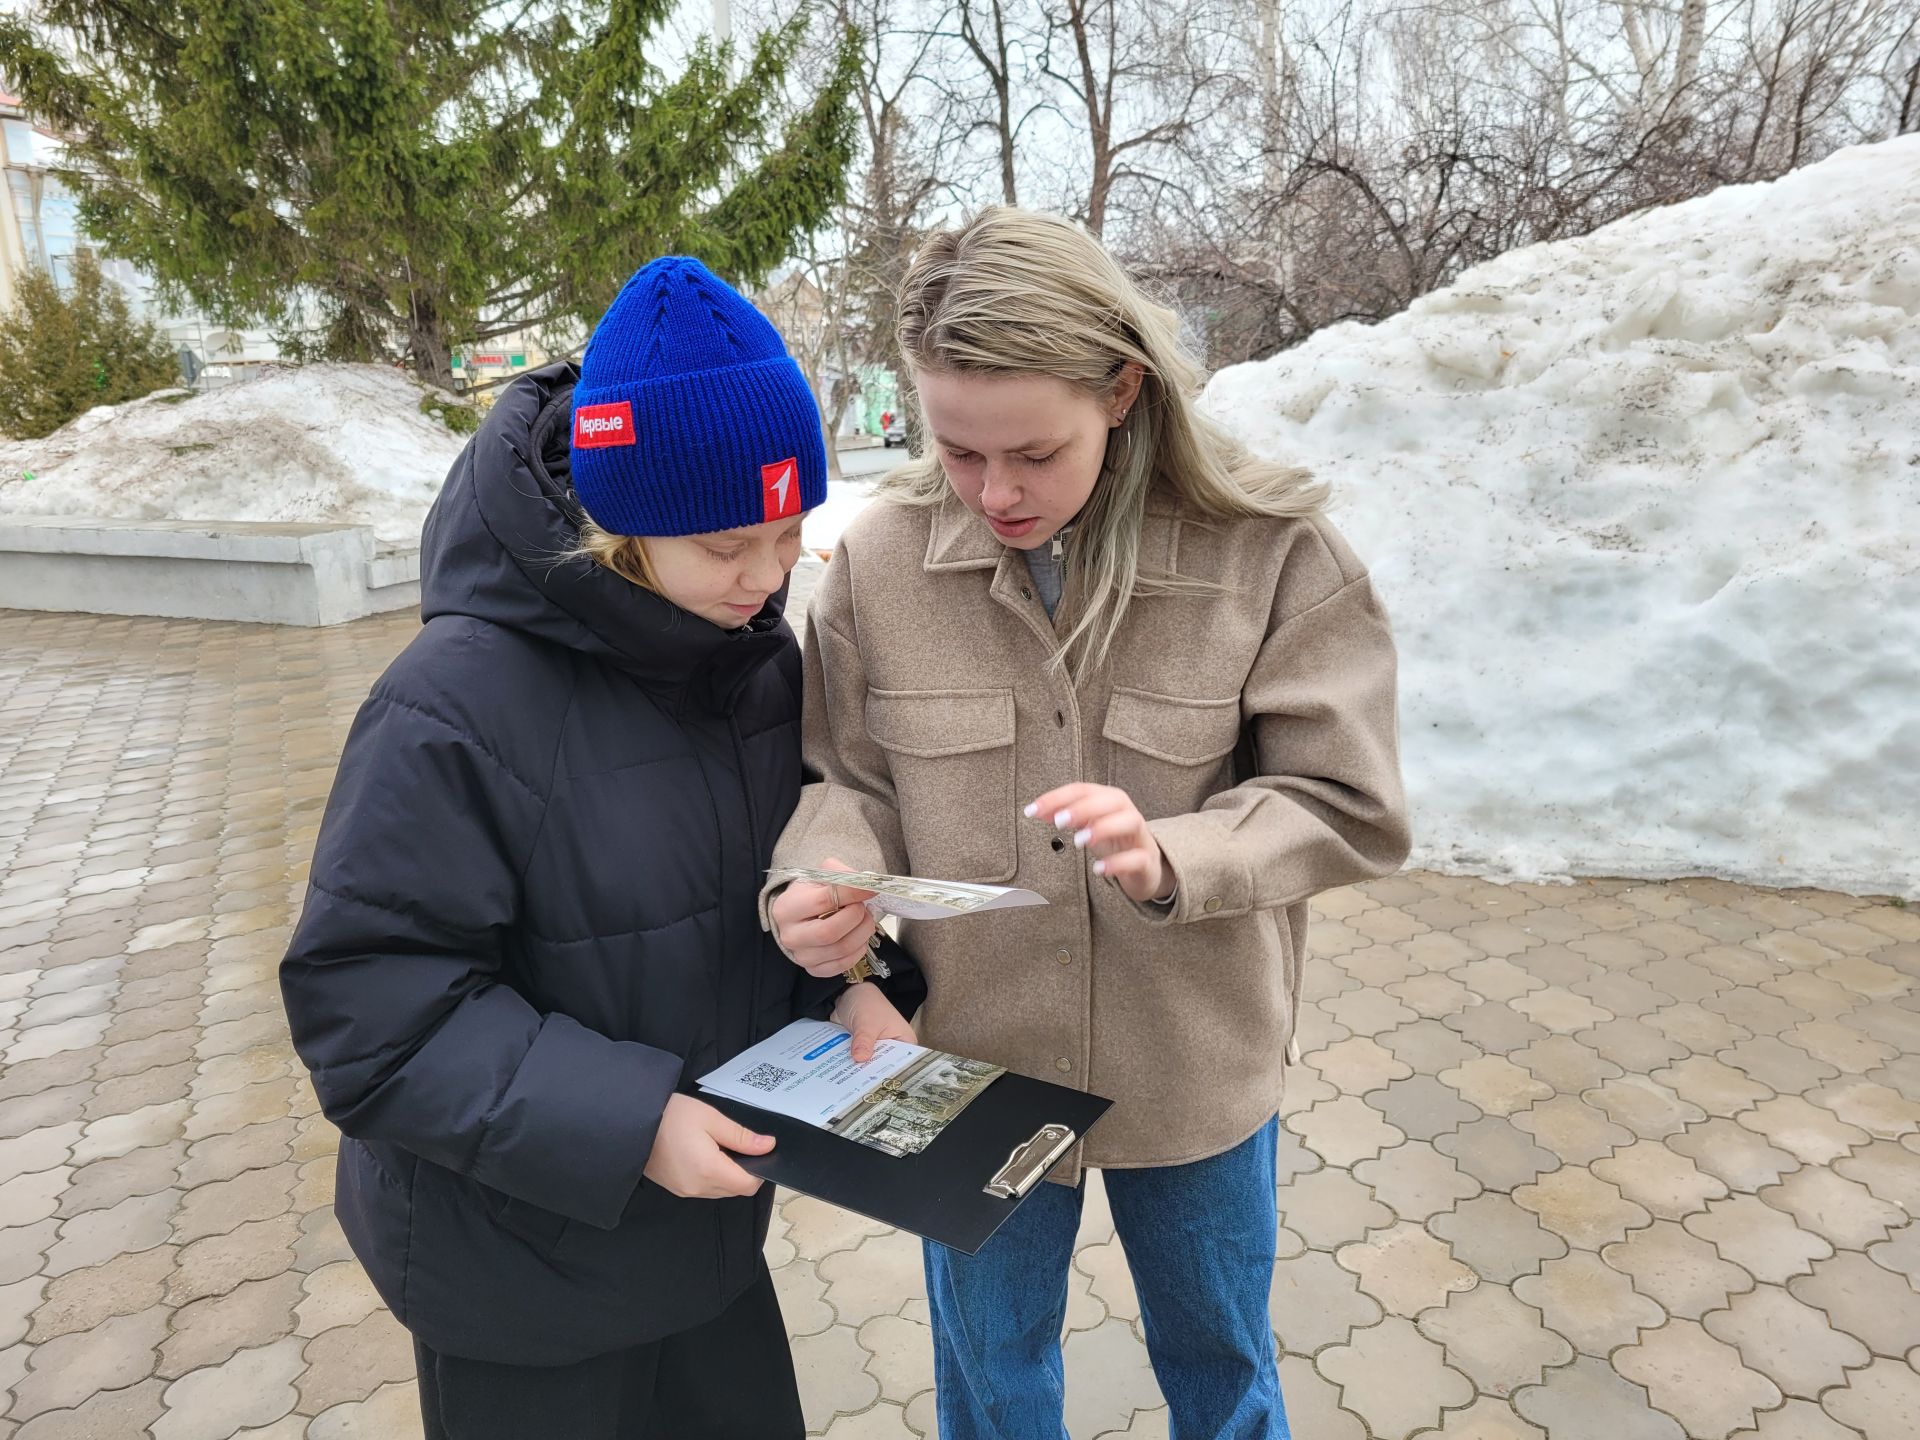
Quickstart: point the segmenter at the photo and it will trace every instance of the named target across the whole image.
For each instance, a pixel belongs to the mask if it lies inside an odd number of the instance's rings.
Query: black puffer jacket
[[[567,470],[572,365],[526,375],[503,395],[456,465],[425,526],[422,631],[376,683],[349,737],[318,841],[306,906],[280,974],[294,1040],[327,1114],[342,1130],[336,1211],[348,1238],[393,1312],[427,1344],[448,1354],[526,1364],[560,1364],[657,1338],[713,1317],[754,1278],[772,1198],[682,1201],[642,1178],[665,1101],[709,1069],[803,1013],[823,1013],[837,985],[809,980],[758,928],[755,897],[800,787],[798,647],[776,600],[744,631],[726,632],[592,565],[556,559],[575,543]]]

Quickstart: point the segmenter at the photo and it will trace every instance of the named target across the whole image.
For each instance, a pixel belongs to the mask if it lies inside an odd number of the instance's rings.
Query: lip
[[[764,606],[765,601],[751,605],[743,605],[724,602],[729,610],[746,618],[751,618],[759,613]]]
[[[1002,520],[989,515],[984,518],[997,535],[1007,538],[1018,538],[1026,535],[1038,525],[1040,517],[1032,517],[1010,520]]]

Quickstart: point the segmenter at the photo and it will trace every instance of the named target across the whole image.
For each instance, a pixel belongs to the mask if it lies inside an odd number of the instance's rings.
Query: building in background
[[[0,169],[5,181],[5,212],[0,217],[0,309],[11,309],[19,280],[34,267],[48,270],[63,286],[79,237],[76,202],[49,170],[60,152],[58,139],[29,119],[16,97],[0,89]]]

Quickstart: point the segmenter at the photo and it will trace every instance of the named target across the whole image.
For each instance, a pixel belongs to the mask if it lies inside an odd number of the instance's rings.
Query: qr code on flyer
[[[770,1064],[761,1064],[741,1077],[741,1083],[767,1093],[775,1092],[795,1075],[795,1071]]]

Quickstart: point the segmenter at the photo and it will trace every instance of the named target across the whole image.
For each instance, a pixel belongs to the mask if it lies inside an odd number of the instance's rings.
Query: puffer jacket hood
[[[782,625],[785,586],[746,628],[726,631],[575,555],[581,513],[569,480],[571,402],[579,366],[565,361],[527,374],[505,390],[456,464],[426,520],[421,555],[423,620],[451,614],[479,619],[594,656],[622,669],[651,689],[712,711],[729,710],[750,674],[791,642]]]

